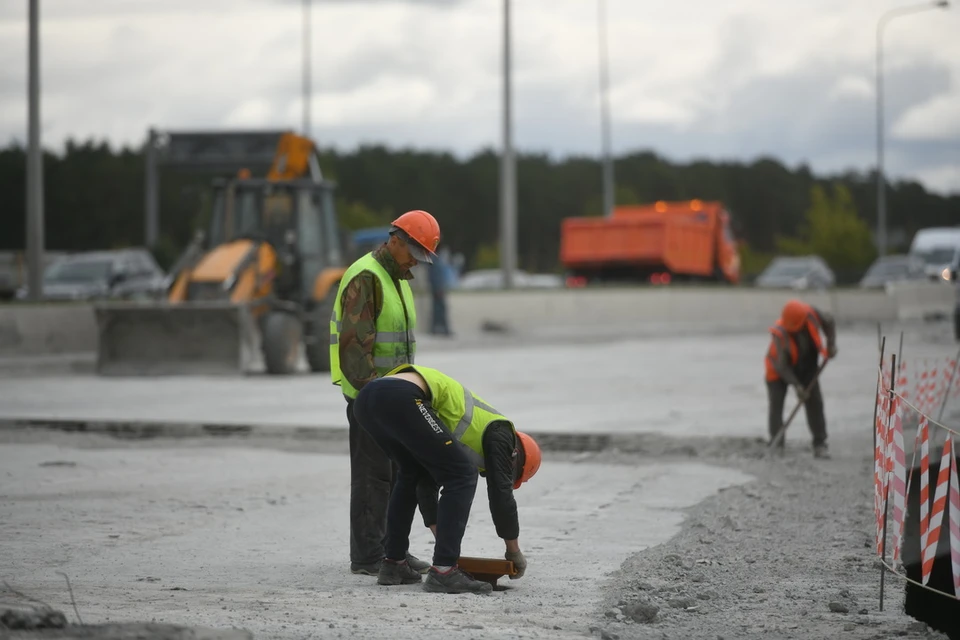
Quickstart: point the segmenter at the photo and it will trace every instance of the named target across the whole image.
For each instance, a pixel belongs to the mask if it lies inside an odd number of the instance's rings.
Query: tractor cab
[[[216,180],[213,184],[213,211],[206,243],[208,247],[222,246],[238,240],[255,240],[269,244],[278,257],[275,290],[278,297],[300,301],[310,297],[314,281],[324,269],[341,266],[344,256],[333,200],[333,185],[306,179],[276,182],[265,179]]]

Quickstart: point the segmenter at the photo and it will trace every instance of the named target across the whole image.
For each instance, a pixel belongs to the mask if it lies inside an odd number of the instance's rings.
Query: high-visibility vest
[[[400,365],[385,375],[389,375],[412,369],[424,379],[430,391],[431,406],[443,425],[436,425],[434,420],[422,405],[420,410],[425,419],[436,430],[443,428],[454,436],[452,440],[456,442],[481,472],[485,471],[482,439],[486,428],[495,421],[506,421],[515,433],[516,429],[512,422],[478,396],[474,394],[457,381],[435,369],[418,365]]]
[[[330,321],[330,367],[332,384],[341,386],[343,394],[349,398],[356,398],[358,392],[341,373],[339,351],[339,339],[342,317],[342,296],[350,281],[362,272],[369,271],[378,278],[383,294],[383,305],[375,321],[376,335],[373,350],[374,367],[379,378],[400,364],[413,364],[416,351],[416,341],[414,331],[416,327],[416,312],[412,290],[406,280],[399,280],[399,294],[393,280],[382,265],[376,260],[371,252],[354,262],[346,271],[341,280]]]
[[[799,352],[795,338],[783,325],[782,320],[778,319],[774,326],[770,327],[769,331],[773,336],[765,359],[766,381],[771,382],[781,379],[775,367],[781,348],[789,348],[789,361],[791,366],[795,366],[798,362]],[[816,349],[822,357],[827,358],[828,354],[821,335],[822,326],[819,318],[812,308],[808,311],[802,330],[809,332]]]

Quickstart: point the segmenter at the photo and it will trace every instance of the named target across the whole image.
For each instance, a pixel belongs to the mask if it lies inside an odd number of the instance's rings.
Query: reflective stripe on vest
[[[766,381],[773,381],[781,379],[776,370],[776,361],[779,356],[781,347],[789,349],[789,361],[791,366],[795,365],[798,359],[797,345],[786,330],[782,325],[781,321],[778,320],[776,325],[768,329],[773,336],[767,353],[766,362]]]
[[[416,342],[414,330],[416,326],[416,310],[412,291],[406,280],[399,281],[399,293],[393,280],[371,252],[356,261],[347,270],[341,280],[330,321],[330,359],[332,384],[340,386],[345,396],[355,398],[358,392],[341,373],[339,353],[339,337],[342,326],[342,299],[345,289],[356,276],[365,271],[372,273],[379,281],[383,296],[382,307],[375,321],[376,336],[373,348],[373,362],[378,378],[399,365],[413,363],[416,351]]]
[[[397,332],[389,331],[382,332],[378,331],[377,336],[378,340],[385,342],[398,342],[415,344],[416,340],[414,332],[411,328],[410,330]],[[337,333],[331,332],[330,344],[338,344],[338,336],[342,329],[340,321],[336,320],[335,316],[331,319],[334,323],[333,327]]]
[[[485,470],[484,455],[482,441],[483,435],[488,425],[496,421],[505,421],[515,430],[513,423],[493,407],[452,378],[434,369],[417,365],[401,365],[388,373],[388,375],[411,369],[415,371],[424,379],[431,391],[431,405],[442,423],[452,434],[454,439],[468,458],[481,472]]]

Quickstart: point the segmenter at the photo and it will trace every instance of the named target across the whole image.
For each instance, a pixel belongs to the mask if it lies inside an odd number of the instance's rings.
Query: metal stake
[[[886,564],[886,543],[888,527],[889,497],[889,484],[886,477],[887,472],[886,467],[886,455],[884,455],[883,469],[884,479],[884,508],[881,547],[881,555],[883,563]],[[885,582],[886,567],[881,564],[880,596],[879,603],[879,611],[883,611],[884,588]],[[893,404],[895,396],[896,382],[896,376],[891,375],[891,382],[889,396],[891,409],[893,409]],[[892,371],[896,371],[897,361],[897,357],[892,354]],[[889,432],[892,411],[887,414],[887,432]]]

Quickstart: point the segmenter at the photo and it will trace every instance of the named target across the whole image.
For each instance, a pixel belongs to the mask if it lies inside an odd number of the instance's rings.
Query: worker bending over
[[[512,422],[449,376],[427,366],[401,365],[379,378],[368,382],[359,392],[354,407],[356,419],[400,469],[388,506],[384,561],[377,576],[379,585],[413,584],[421,581],[421,575],[406,561],[411,528],[417,505],[417,484],[429,477],[442,489],[438,504],[433,561],[423,585],[426,591],[448,593],[490,593],[492,584],[477,580],[458,567],[462,540],[476,490],[478,472],[485,474],[490,508],[497,535],[505,541],[505,558],[513,562],[519,579],[528,565],[519,547],[519,522],[513,491],[536,474],[541,462],[540,448],[531,437],[516,430]]]
[[[813,453],[816,458],[828,458],[826,424],[822,394],[819,381],[815,382],[807,394],[806,389],[816,378],[819,367],[819,357],[832,358],[837,354],[835,321],[832,316],[798,300],[789,300],[783,308],[781,316],[770,330],[773,337],[765,359],[766,379],[769,402],[769,417],[768,424],[771,441],[783,427],[783,410],[788,387],[794,387],[799,400],[804,403],[807,420],[813,439]],[[821,336],[821,332],[826,335],[826,347]],[[780,448],[784,446],[784,437],[779,443]]]

